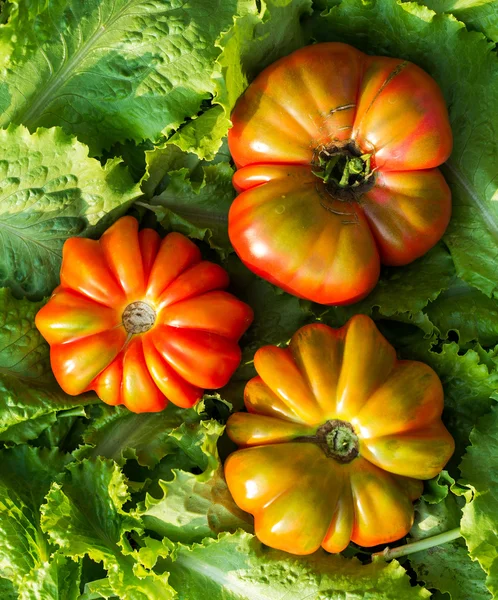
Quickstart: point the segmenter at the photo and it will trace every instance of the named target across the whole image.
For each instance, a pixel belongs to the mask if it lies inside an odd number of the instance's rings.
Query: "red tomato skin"
[[[229,146],[237,169],[232,182],[239,195],[232,205],[229,216],[229,238],[239,257],[253,272],[295,295],[323,304],[350,304],[366,296],[377,283],[381,264],[401,266],[409,263],[426,253],[444,234],[451,215],[451,193],[437,167],[449,157],[452,147],[452,135],[444,99],[435,81],[416,65],[400,59],[367,56],[349,45],[338,43],[325,43],[303,48],[272,64],[253,81],[239,100],[232,114],[233,126],[228,135]],[[371,155],[373,187],[346,201],[325,190],[322,180],[311,173],[317,152],[324,147],[337,147],[347,143],[354,144],[359,152]],[[356,227],[362,230],[354,235],[343,230]],[[273,217],[276,209],[281,210],[280,220]],[[317,270],[323,279],[322,286],[317,281]],[[288,184],[290,177],[294,182],[294,191]],[[316,193],[309,192],[314,185]]]
[[[161,411],[169,401],[184,408],[192,406],[202,397],[205,388],[218,388],[226,385],[239,363],[242,354],[237,342],[252,322],[253,314],[251,308],[224,290],[229,282],[227,273],[219,266],[202,260],[198,247],[181,233],[170,233],[161,241],[156,231],[146,229],[138,232],[138,222],[132,217],[122,217],[104,233],[99,241],[71,237],[64,245],[60,285],[35,317],[36,326],[51,346],[51,365],[55,376],[64,391],[73,396],[93,389],[103,401],[111,405],[123,404],[136,413]],[[154,315],[148,330],[141,331],[127,330],[125,311],[137,303],[147,306]]]

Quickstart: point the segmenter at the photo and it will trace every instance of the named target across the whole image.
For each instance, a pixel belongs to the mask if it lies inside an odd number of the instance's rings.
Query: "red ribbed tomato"
[[[237,341],[253,320],[251,307],[223,290],[229,283],[227,272],[218,265],[202,260],[198,247],[181,233],[171,233],[163,239],[152,229],[138,230],[138,222],[132,217],[123,217],[105,232],[99,241],[82,238],[71,238],[64,243],[60,285],[36,317],[36,325],[49,344],[52,369],[60,385],[68,393],[73,395],[94,389],[102,400],[110,405],[125,404],[133,413],[161,411],[169,400],[178,406],[190,407],[202,397],[204,388],[218,388],[225,385],[239,364],[241,353]]]
[[[232,115],[233,127],[229,133],[229,147],[238,169],[232,181],[240,194],[232,205],[229,216],[229,235],[234,248],[244,263],[257,274],[295,295],[325,304],[345,304],[359,300],[371,291],[378,280],[380,265],[405,265],[427,252],[443,235],[451,214],[451,196],[448,186],[437,167],[448,158],[452,147],[452,135],[444,100],[435,81],[416,65],[400,59],[368,56],[350,46],[339,43],[323,43],[301,49],[275,63],[261,73],[248,88],[237,104]]]

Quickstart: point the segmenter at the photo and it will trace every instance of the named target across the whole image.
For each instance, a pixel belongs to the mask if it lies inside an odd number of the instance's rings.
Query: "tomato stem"
[[[315,168],[313,173],[327,184],[339,189],[348,190],[352,190],[362,187],[372,175],[370,154],[361,154],[355,145],[350,144],[343,147],[333,147],[329,148],[323,147],[316,151],[314,157],[312,164]]]
[[[437,535],[406,544],[395,548],[386,547],[382,552],[373,553],[372,558],[380,557],[389,560],[414,553],[434,547],[448,542],[457,539],[463,535],[459,527]]]

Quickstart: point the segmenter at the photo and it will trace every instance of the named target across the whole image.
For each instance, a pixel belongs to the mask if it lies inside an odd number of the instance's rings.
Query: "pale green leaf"
[[[95,459],[95,461],[85,460],[70,465],[62,482],[53,484],[42,510],[42,527],[54,544],[58,545],[62,554],[74,558],[87,556],[96,561],[102,561],[108,572],[109,583],[113,591],[122,600],[165,600],[175,597],[167,581],[168,575],[158,575],[144,568],[131,548],[125,534],[134,531],[140,533],[142,529],[140,521],[123,510],[123,504],[130,498],[126,482],[118,466],[110,460]]]
[[[166,559],[165,563],[170,573],[170,583],[178,591],[178,600],[189,600],[204,597],[214,600],[323,600],[353,599],[366,600],[420,600],[431,597],[429,592],[419,587],[411,587],[409,579],[404,569],[395,560],[388,564],[382,560],[364,566],[356,559],[346,559],[338,555],[329,555],[321,551],[307,557],[296,557],[264,546],[250,534],[240,532],[236,534],[221,534],[218,540],[206,539],[202,545],[195,544],[191,547],[179,545],[173,556],[173,560]]]
[[[47,130],[41,129],[32,135],[23,127],[12,127],[0,131],[0,286],[9,286],[16,296],[26,295],[32,299],[39,299],[50,294],[59,283],[62,245],[71,236],[95,236],[100,234],[126,210],[132,200],[140,194],[139,188],[133,181],[119,159],[110,160],[102,167],[98,161],[88,157],[88,148],[57,128]]]
[[[438,13],[450,13],[465,24],[470,29],[481,31],[494,41],[498,42],[498,4],[497,0],[424,0],[424,4]]]
[[[472,433],[471,438],[472,445],[468,449],[467,453],[461,464],[461,472],[465,482],[474,489],[474,499],[463,508],[463,518],[461,524],[462,532],[468,546],[471,558],[478,561],[487,574],[486,585],[495,598],[498,594],[498,439],[498,411],[495,407],[491,412],[481,419]]]
[[[37,4],[23,0],[12,4],[9,21],[0,29],[0,67],[2,71],[0,94],[0,127],[10,123],[23,124],[33,131],[40,126],[48,127],[59,125],[89,145],[94,154],[118,141],[132,139],[139,142],[145,139],[157,140],[160,135],[177,128],[187,118],[197,114],[203,100],[209,99],[217,91],[213,75],[218,69],[215,62],[221,52],[215,43],[233,24],[234,15],[253,9],[254,0],[197,0],[186,2],[179,0],[54,0]]]
[[[228,489],[221,466],[206,474],[196,475],[175,469],[173,481],[159,481],[164,496],[158,500],[148,495],[142,516],[145,527],[175,542],[189,543],[200,542],[207,537],[214,537],[223,531],[234,532],[239,528],[249,532],[253,530],[252,517],[240,510],[234,502]]]
[[[55,450],[37,449],[25,445],[0,451],[0,460],[2,467],[0,471],[0,575],[10,580],[22,590],[25,581],[33,581],[37,578],[31,571],[48,567],[52,549],[40,526],[40,507],[52,483],[59,475],[68,461],[68,457]]]

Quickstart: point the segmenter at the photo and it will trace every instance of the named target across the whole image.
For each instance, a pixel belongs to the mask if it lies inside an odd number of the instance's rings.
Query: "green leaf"
[[[168,140],[167,144],[173,144],[186,153],[195,153],[201,159],[209,161],[213,160],[221,147],[223,139],[226,135],[231,124],[225,113],[224,109],[220,106],[216,105],[200,115],[200,116],[187,123]]]
[[[260,14],[251,11],[235,21],[235,25],[220,42],[223,52],[218,59],[224,79],[219,81],[217,100],[230,113],[240,95],[244,92],[249,82],[264,68],[275,61],[308,43],[309,36],[301,21],[310,13],[312,4],[310,0],[266,0],[261,6]]]
[[[236,255],[231,255],[221,264],[229,272],[232,292],[239,298],[250,305],[254,312],[254,321],[247,333],[243,337],[241,341],[243,352],[241,365],[228,385],[220,391],[221,396],[232,403],[235,409],[241,408],[242,396],[238,382],[246,381],[255,375],[253,364],[253,357],[257,349],[266,344],[285,345],[298,328],[312,320],[314,316],[311,311],[309,302],[300,300],[256,276],[244,266]]]
[[[363,300],[349,307],[336,307],[326,308],[315,305],[314,310],[320,317],[325,322],[334,326],[341,326],[355,314],[362,313],[367,314],[375,318],[388,317],[415,325],[428,334],[432,333],[434,326],[422,311],[427,306],[429,302],[434,300],[449,286],[454,268],[450,255],[442,244],[438,244],[424,256],[404,267],[383,268],[379,282],[371,293]]]
[[[47,130],[41,129],[32,135],[23,127],[12,127],[0,131],[0,286],[9,286],[16,296],[26,295],[31,299],[39,299],[50,294],[58,284],[62,247],[65,240],[72,236],[98,236],[122,214],[140,191],[118,159],[111,160],[103,167],[94,159],[88,157],[88,148],[57,128]]]
[[[216,470],[198,475],[175,470],[173,481],[159,481],[164,496],[158,500],[148,495],[142,517],[145,527],[175,542],[187,543],[200,542],[207,537],[215,537],[222,532],[234,532],[239,528],[252,533],[253,528],[252,517],[240,510],[234,502],[228,489],[220,464]]]
[[[35,581],[38,577],[33,570],[51,568],[48,564],[52,550],[40,526],[40,507],[51,484],[63,470],[69,458],[55,450],[37,449],[24,445],[0,451],[0,459],[2,466],[0,470],[0,575],[10,580],[21,589],[31,581]]]
[[[170,573],[170,582],[177,592],[179,600],[207,597],[211,600],[275,600],[283,598],[287,600],[299,600],[316,598],[322,600],[335,600],[339,598],[355,598],[369,600],[418,600],[431,597],[429,592],[419,587],[412,587],[404,570],[395,560],[388,564],[382,560],[364,566],[356,559],[346,559],[338,555],[329,555],[321,551],[307,557],[297,557],[265,547],[253,536],[243,532],[235,534],[221,534],[217,540],[206,539],[202,545],[194,544],[191,548],[181,545],[174,551],[173,560],[167,559],[165,563]]]
[[[315,17],[314,35],[319,42],[337,40],[350,43],[371,54],[379,54],[408,59],[426,70],[440,86],[447,101],[454,138],[454,147],[451,157],[442,169],[451,187],[453,198],[453,215],[444,239],[449,248],[456,266],[458,276],[487,295],[492,295],[498,288],[498,271],[496,267],[498,236],[498,168],[496,160],[495,131],[498,127],[498,61],[492,45],[479,33],[466,31],[464,25],[451,16],[439,15],[415,3],[392,0],[367,0],[361,3],[354,0],[343,0],[340,5],[332,8],[327,15]],[[441,53],[443,46],[445,50],[443,61]]]
[[[497,457],[498,439],[498,411],[495,407],[489,414],[480,419],[470,437],[472,443],[461,463],[461,471],[464,482],[474,490],[474,499],[463,508],[463,518],[461,524],[462,532],[467,544],[471,558],[478,561],[487,574],[486,585],[495,598],[498,593],[498,461]]]
[[[462,537],[453,541],[418,552],[410,555],[410,564],[417,574],[419,580],[427,586],[450,594],[453,600],[490,600],[491,596],[485,585],[485,574],[477,562],[472,561],[468,553],[467,547]],[[419,502],[416,508],[415,523],[410,532],[410,542],[431,537],[460,526],[461,511],[457,498],[452,494],[448,494],[443,501],[437,504],[430,504],[423,500]]]
[[[220,162],[212,165],[202,166],[202,181],[192,181],[189,170],[185,168],[175,171],[170,171],[168,175],[169,180],[166,189],[160,194],[152,198],[148,207],[154,211],[158,220],[165,229],[179,231],[195,239],[207,241],[211,247],[217,250],[224,256],[233,251],[228,236],[228,212],[235,195],[231,181],[233,174],[233,169],[228,163]]]
[[[95,397],[92,393],[73,398],[64,393],[57,384],[50,369],[49,348],[34,325],[35,314],[42,304],[13,298],[9,289],[0,289],[0,440],[19,444],[36,438],[47,428],[55,423],[57,412],[68,410],[77,410],[84,414],[80,406],[94,401]]]
[[[449,332],[453,331],[457,333],[459,344],[464,345],[471,341],[477,341],[484,346],[493,346],[498,344],[498,300],[489,297],[460,279],[456,277],[451,283],[448,289],[426,307],[426,312],[430,320],[439,330],[444,338],[448,337]]]
[[[23,123],[32,131],[41,126],[47,127],[59,125],[89,145],[93,155],[119,141],[130,139],[140,142],[146,139],[157,140],[160,135],[177,128],[186,118],[197,114],[203,100],[210,98],[216,91],[213,75],[218,69],[215,62],[221,52],[216,43],[220,36],[232,26],[234,15],[252,10],[253,0],[198,0],[188,3],[171,0],[152,2],[145,0],[88,0],[82,3],[78,0],[53,0],[49,3],[33,4],[25,0],[11,6],[9,21],[0,30],[2,85],[0,92],[0,126]]]
[[[18,600],[19,596],[11,581],[7,580],[9,579],[0,578],[0,597],[4,600]]]
[[[42,527],[53,542],[59,546],[61,553],[68,557],[77,558],[87,555],[94,561],[103,561],[104,566],[108,571],[109,582],[115,594],[122,600],[149,600],[174,598],[174,594],[168,584],[168,575],[157,575],[142,566],[136,555],[132,550],[126,534],[133,531],[140,533],[142,529],[140,520],[122,510],[123,505],[129,498],[126,482],[118,466],[110,460],[95,459],[95,461],[85,460],[79,463],[71,463],[61,484],[54,483],[47,497],[47,502],[42,509]]]
[[[34,320],[37,312],[43,306],[44,302],[31,302],[27,300],[16,300],[9,289],[0,289],[0,375],[8,375],[28,381],[47,382],[53,382],[50,364],[48,345],[35,327]]]
[[[463,22],[470,29],[481,31],[491,39],[496,42],[498,41],[498,4],[497,0],[424,0],[424,4],[437,13],[451,13],[458,19]]]
[[[450,476],[446,470],[443,470],[435,477],[430,480],[424,482],[424,493],[422,497],[425,502],[429,504],[437,504],[443,501],[448,495],[451,486],[455,484],[455,480]]]
[[[200,468],[204,470],[212,460],[211,455],[223,427],[214,421],[203,421],[200,414],[202,403],[194,409],[183,409],[171,404],[162,412],[135,414],[122,407],[107,409],[102,406],[102,416],[94,420],[83,436],[84,446],[75,452],[77,458],[95,458],[100,456],[112,459],[122,466],[129,459],[136,459],[140,465],[154,468],[163,457],[180,449]]]
[[[81,574],[81,561],[76,562],[61,555],[56,553],[50,563],[46,562],[41,566],[33,570],[28,577],[21,583],[20,590],[19,600],[79,600],[80,594],[79,585]]]

